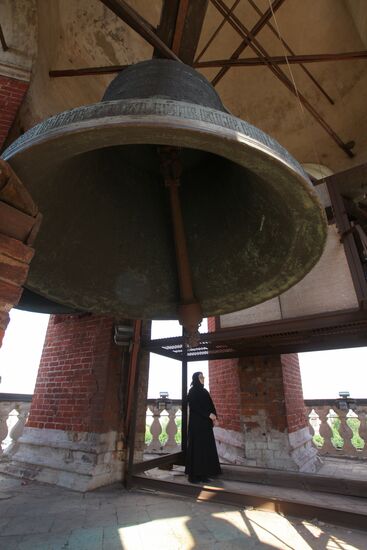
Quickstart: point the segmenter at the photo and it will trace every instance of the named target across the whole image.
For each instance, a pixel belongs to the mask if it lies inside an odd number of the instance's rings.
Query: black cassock
[[[213,431],[213,422],[209,417],[210,413],[217,414],[212,400],[208,391],[200,384],[200,387],[193,385],[188,394],[189,413],[188,436],[188,441],[185,473],[192,479],[218,475],[221,471]]]

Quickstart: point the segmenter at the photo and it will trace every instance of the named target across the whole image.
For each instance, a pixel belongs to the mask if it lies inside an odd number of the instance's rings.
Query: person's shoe
[[[201,478],[201,481],[205,483],[213,482],[212,481],[212,479],[207,477],[203,477],[205,478]]]

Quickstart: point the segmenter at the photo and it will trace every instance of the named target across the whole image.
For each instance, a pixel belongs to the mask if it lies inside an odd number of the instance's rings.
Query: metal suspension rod
[[[176,257],[180,294],[180,304],[178,310],[178,316],[180,323],[186,331],[190,345],[196,345],[199,336],[198,329],[203,317],[200,305],[196,299],[194,293],[184,225],[180,201],[179,192],[180,179],[182,168],[178,149],[174,147],[159,147],[158,151],[160,157],[161,169],[167,189],[169,193]]]

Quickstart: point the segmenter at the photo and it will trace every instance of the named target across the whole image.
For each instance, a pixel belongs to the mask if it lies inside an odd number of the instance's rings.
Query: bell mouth
[[[250,307],[280,294],[302,279],[321,257],[326,238],[326,224],[324,212],[303,169],[281,146],[258,129],[230,115],[214,109],[180,101],[153,98],[109,101],[81,108],[53,117],[26,133],[9,147],[3,154],[28,188],[44,216],[27,284],[30,290],[74,309],[131,318],[176,319],[179,295],[170,221],[162,179],[148,165],[144,170],[144,158],[153,156],[157,144],[182,148],[186,162],[181,189],[183,209],[195,295],[202,307],[204,316],[219,315]]]

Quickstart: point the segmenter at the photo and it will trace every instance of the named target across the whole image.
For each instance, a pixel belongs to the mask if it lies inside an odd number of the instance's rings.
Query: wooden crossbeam
[[[338,53],[322,54],[316,54],[294,55],[269,57],[266,59],[255,57],[248,58],[228,59],[213,60],[194,63],[196,68],[229,67],[250,67],[262,65],[267,65],[269,62],[277,65],[310,63],[336,61],[344,61],[356,59],[367,59],[367,50],[362,51]]]
[[[154,47],[158,49],[164,57],[180,61],[176,54],[160,39],[156,32],[148,22],[130,6],[123,0],[100,0],[100,1],[141,36],[143,38]]]

